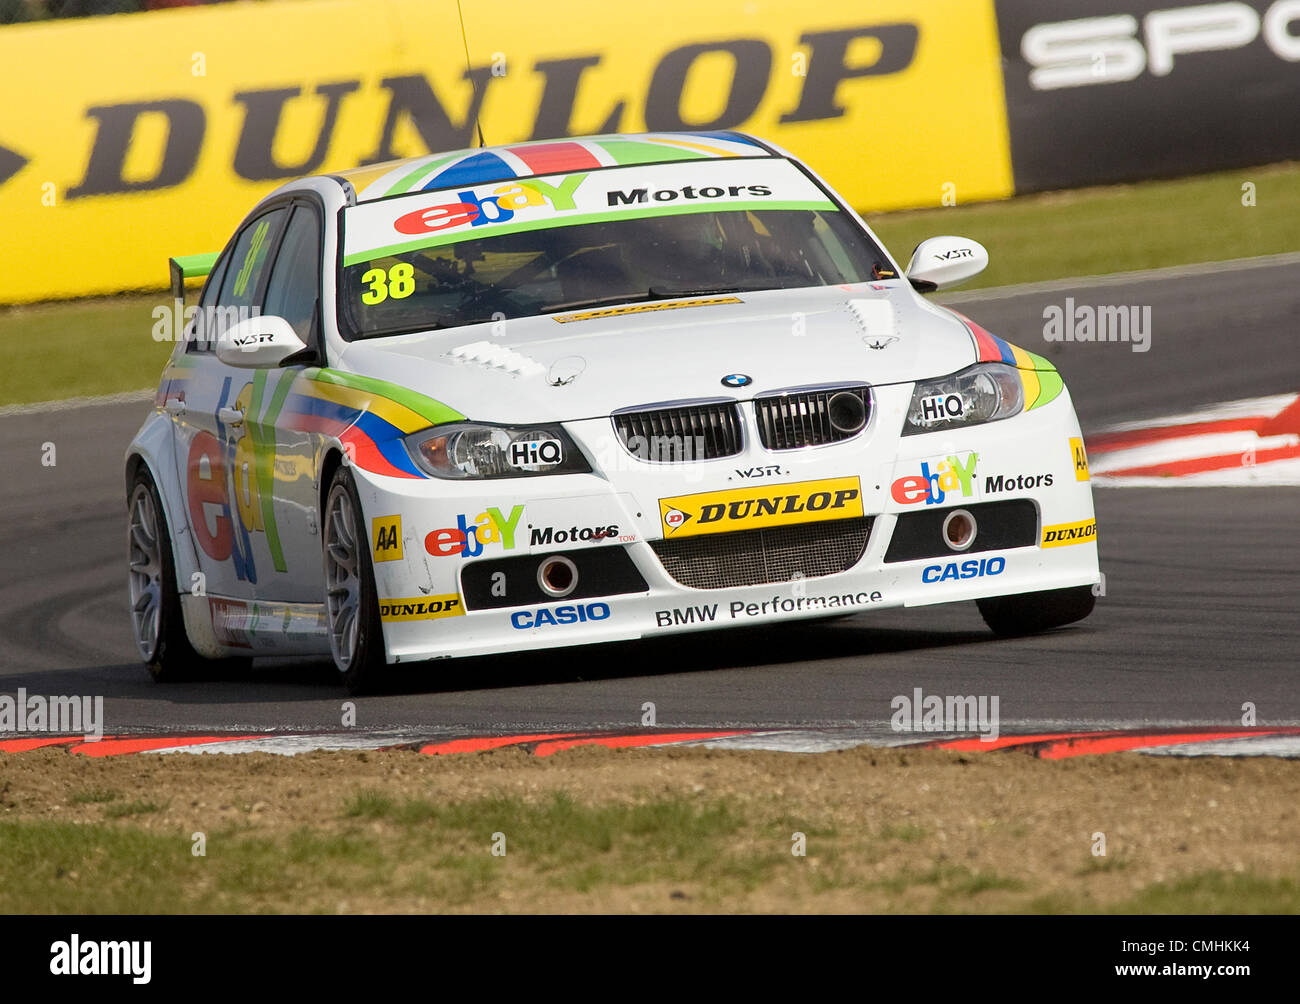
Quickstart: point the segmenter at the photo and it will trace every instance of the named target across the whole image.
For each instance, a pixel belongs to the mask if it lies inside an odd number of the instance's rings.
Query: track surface
[[[825,624],[756,629],[426,666],[395,674],[393,692],[359,700],[357,726],[463,732],[537,731],[637,725],[646,701],[655,702],[660,727],[887,726],[895,694],[998,694],[1003,728],[1049,724],[1088,727],[1193,722],[1239,724],[1243,702],[1255,703],[1260,724],[1300,724],[1300,533],[1300,491],[1289,489],[1097,489],[1104,593],[1093,616],[1080,625],[1037,638],[995,641],[972,604],[864,615]],[[136,660],[126,615],[122,454],[148,405],[128,404],[0,418],[0,570],[0,693],[104,695],[108,731],[338,728],[344,699],[326,664],[284,661],[264,664],[245,678],[154,686]],[[1300,265],[1273,265],[1215,277],[1145,279],[1133,284],[986,297],[964,296],[959,308],[998,334],[1056,361],[1071,388],[1085,432],[1113,422],[1189,410],[1211,402],[1300,390]],[[1068,296],[1083,304],[1152,305],[1152,350],[1137,354],[1124,344],[1045,344],[1042,309]],[[40,464],[46,442],[56,444],[56,467]]]

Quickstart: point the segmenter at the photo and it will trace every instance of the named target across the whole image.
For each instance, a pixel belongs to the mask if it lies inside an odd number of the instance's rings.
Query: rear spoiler
[[[170,285],[173,298],[183,301],[185,280],[205,277],[210,273],[219,256],[219,252],[173,257],[169,259]]]

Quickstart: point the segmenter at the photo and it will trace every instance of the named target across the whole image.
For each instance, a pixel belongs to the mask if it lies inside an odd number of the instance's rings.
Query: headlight
[[[408,452],[419,467],[435,477],[450,479],[486,479],[587,472],[591,469],[585,458],[559,425],[511,427],[461,422],[426,429],[406,436],[404,440]]]
[[[1015,367],[1001,363],[980,363],[952,375],[916,384],[902,434],[909,435],[940,431],[1008,418],[1021,413],[1024,405],[1023,383]]]

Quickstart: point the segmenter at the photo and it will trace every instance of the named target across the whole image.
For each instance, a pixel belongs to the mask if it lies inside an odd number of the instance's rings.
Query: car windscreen
[[[622,303],[704,294],[867,282],[891,267],[886,256],[826,194],[789,161],[773,158],[627,168],[495,183],[464,190],[422,193],[345,209],[339,319],[351,337],[372,337]]]

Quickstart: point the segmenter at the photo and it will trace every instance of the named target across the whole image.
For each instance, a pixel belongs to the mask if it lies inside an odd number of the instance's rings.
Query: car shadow
[[[873,657],[995,641],[987,630],[881,627],[864,618],[847,617],[834,620],[747,627],[600,644],[395,665],[372,693],[378,695],[456,693],[708,672],[718,670],[860,658],[869,672]],[[197,680],[161,684],[153,682],[141,664],[128,664],[45,670],[8,678],[2,689],[24,686],[29,693],[88,693],[111,698],[172,702],[183,705],[250,704],[338,699],[343,692],[331,661],[313,658],[264,658],[245,670],[220,669]]]

